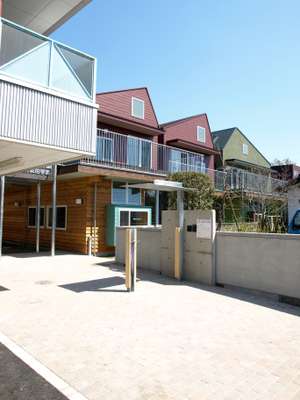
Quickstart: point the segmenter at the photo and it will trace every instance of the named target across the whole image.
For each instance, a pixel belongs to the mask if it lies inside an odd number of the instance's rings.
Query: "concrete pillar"
[[[2,255],[3,235],[3,231],[4,215],[4,203],[5,185],[5,176],[1,176],[0,180],[1,184],[0,189],[0,258]]]
[[[39,181],[37,184],[37,189],[36,208],[36,252],[39,253],[40,249],[40,219],[41,201],[40,199],[41,195],[41,185]]]
[[[52,193],[52,223],[51,242],[51,256],[55,256],[55,249],[56,229],[56,210],[57,202],[56,204],[57,182],[57,166],[53,164],[52,169],[53,174]]]

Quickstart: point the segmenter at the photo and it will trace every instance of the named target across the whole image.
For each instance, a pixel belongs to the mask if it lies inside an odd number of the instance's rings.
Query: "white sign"
[[[200,239],[211,239],[212,235],[212,224],[210,219],[197,219],[197,224],[196,237]]]

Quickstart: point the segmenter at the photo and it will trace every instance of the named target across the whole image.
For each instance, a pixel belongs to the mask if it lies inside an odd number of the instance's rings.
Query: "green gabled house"
[[[231,223],[235,220],[246,222],[256,221],[259,215],[265,212],[266,203],[262,198],[270,200],[278,197],[277,191],[277,182],[271,176],[271,165],[267,159],[241,131],[238,127],[231,128],[212,132],[213,141],[215,149],[219,151],[219,156],[215,156],[215,169],[226,171],[226,196],[230,195],[231,199],[229,203],[224,200],[223,209],[223,221]]]
[[[214,147],[220,151],[220,156],[216,158],[216,169],[231,167],[241,169],[245,169],[252,172],[267,174],[270,172],[271,165],[265,157],[241,131],[238,127],[231,128],[212,132]]]

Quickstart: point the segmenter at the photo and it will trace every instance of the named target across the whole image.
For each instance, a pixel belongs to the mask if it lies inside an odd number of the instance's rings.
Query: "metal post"
[[[5,176],[1,176],[0,198],[0,257],[2,256],[2,252],[3,236],[3,232],[4,214],[4,202],[5,184]]]
[[[160,211],[159,196],[159,192],[157,189],[156,193],[155,204],[155,225],[158,226],[159,224]]]
[[[37,189],[36,208],[36,252],[39,253],[40,249],[40,215],[41,203],[40,199],[41,195],[41,185],[39,181],[37,184]]]
[[[177,209],[178,213],[179,231],[179,237],[178,239],[179,243],[178,250],[178,254],[179,260],[177,261],[178,265],[177,267],[178,275],[180,278],[183,276],[184,258],[184,192],[178,190],[177,193]]]
[[[137,230],[135,227],[133,230],[132,228],[132,233],[131,240],[132,238],[131,247],[131,255],[132,253],[131,262],[131,276],[132,282],[131,287],[131,291],[134,291],[135,289],[136,283],[136,279],[137,259]]]
[[[55,256],[55,246],[56,226],[56,202],[57,182],[57,165],[53,165],[52,167],[53,173],[52,195],[52,223],[51,242],[51,256]]]
[[[177,193],[177,206],[179,222],[179,227],[182,228],[183,228],[184,224],[184,192],[178,190]]]
[[[95,257],[97,254],[96,244],[96,240],[97,218],[97,183],[95,183],[94,185],[94,189],[93,208],[93,253]]]

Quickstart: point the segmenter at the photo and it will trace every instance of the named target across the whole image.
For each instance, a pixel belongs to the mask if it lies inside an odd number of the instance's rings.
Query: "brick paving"
[[[22,347],[90,400],[109,399],[144,400],[195,400],[242,399],[295,400],[300,398],[300,309],[292,306],[280,304],[269,298],[227,289],[190,285],[148,273],[141,274],[135,293],[126,293],[123,281],[123,272],[109,259],[72,255],[60,255],[54,258],[44,256],[32,257],[26,253],[25,258],[6,256],[0,261],[0,285],[10,290],[0,291],[0,331]]]

